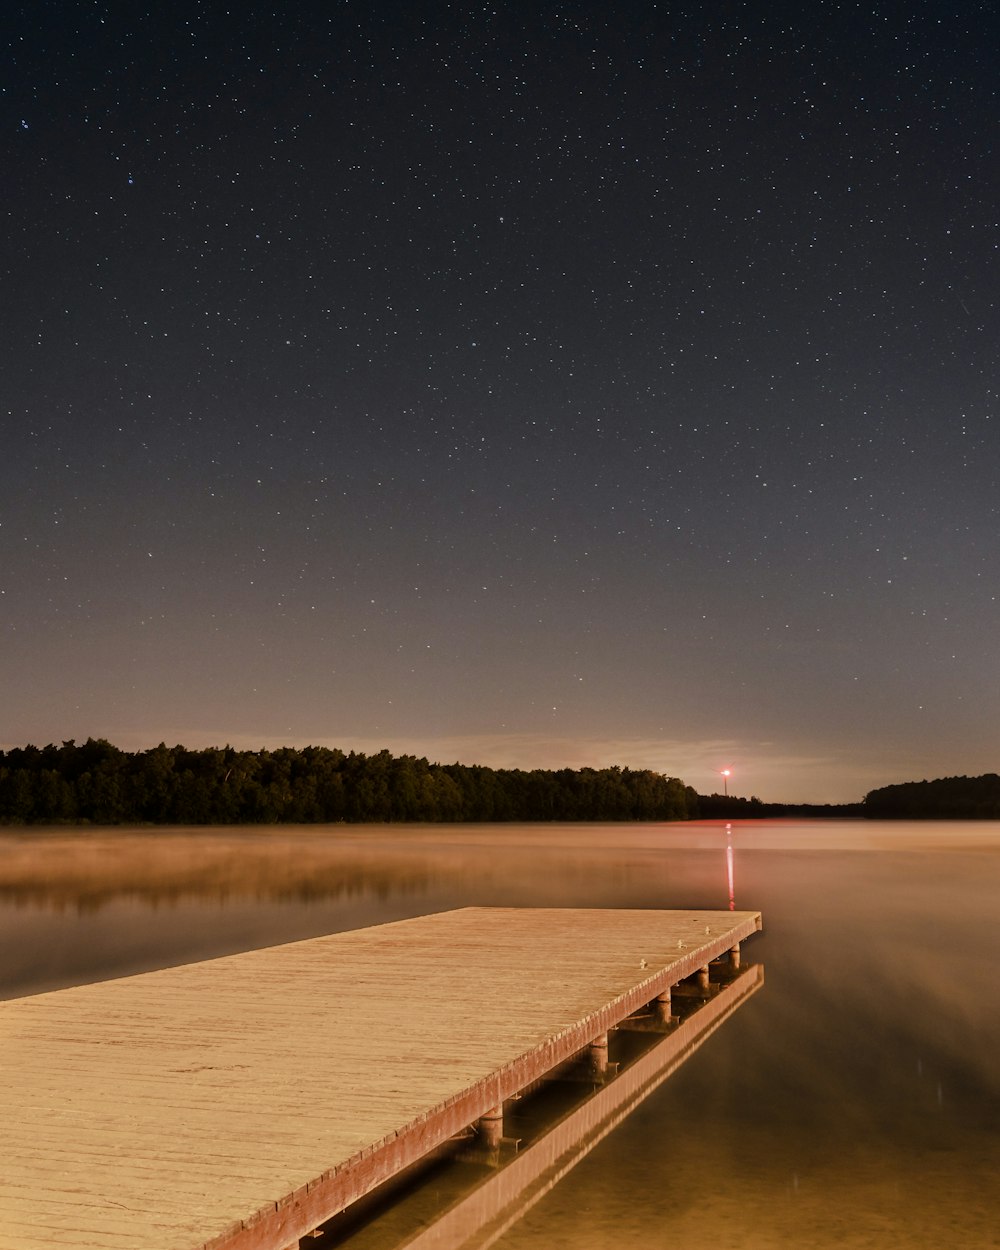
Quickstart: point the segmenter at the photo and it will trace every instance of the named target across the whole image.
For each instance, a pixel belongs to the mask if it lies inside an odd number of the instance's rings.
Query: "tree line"
[[[698,795],[680,780],[650,771],[622,767],[524,771],[430,762],[425,758],[391,755],[387,750],[371,755],[321,747],[240,752],[232,747],[193,750],[163,744],[142,752],[125,752],[103,739],[90,739],[78,746],[73,740],[40,748],[32,745],[0,752],[0,824],[240,824],[344,822],[497,822],[631,820],[680,820],[698,817]]]
[[[876,789],[865,795],[864,814],[870,818],[893,819],[899,818],[914,819],[934,818],[941,819],[1000,819],[1000,776],[993,773],[975,777],[960,776],[895,784]]]

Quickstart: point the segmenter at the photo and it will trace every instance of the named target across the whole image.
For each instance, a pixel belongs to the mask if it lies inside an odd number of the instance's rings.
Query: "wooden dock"
[[[761,927],[759,912],[470,908],[0,1003],[0,1250],[285,1250],[363,1195],[475,1123],[489,1145],[502,1133],[502,1103],[582,1051],[600,1065],[607,1032],[650,1003],[653,1017],[668,1018],[671,987],[690,979],[695,991],[707,985],[709,963],[721,957],[738,963],[738,944]]]

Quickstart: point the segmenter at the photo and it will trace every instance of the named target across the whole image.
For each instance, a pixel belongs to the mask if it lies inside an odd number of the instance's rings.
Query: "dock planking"
[[[468,908],[0,1003],[0,1138],[5,1162],[0,1180],[0,1250],[127,1250],[281,1250],[569,1059],[645,1005],[760,929],[758,912]]]

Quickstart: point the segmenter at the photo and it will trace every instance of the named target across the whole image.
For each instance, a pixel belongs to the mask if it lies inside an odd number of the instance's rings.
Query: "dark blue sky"
[[[728,764],[734,791],[774,799],[848,800],[891,780],[996,770],[1000,560],[998,367],[1000,263],[996,9],[986,4],[308,4],[227,6],[181,2],[170,6],[57,2],[23,6],[8,25],[2,100],[0,564],[2,746],[104,735],[121,746],[327,744],[493,764],[650,766],[709,791]]]

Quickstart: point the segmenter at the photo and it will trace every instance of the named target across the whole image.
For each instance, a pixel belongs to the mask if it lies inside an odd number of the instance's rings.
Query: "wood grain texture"
[[[91,985],[0,1003],[0,1250],[112,1250],[139,1245],[148,1250],[280,1250],[572,1055],[640,1006],[760,928],[757,912],[718,912],[468,908]]]

